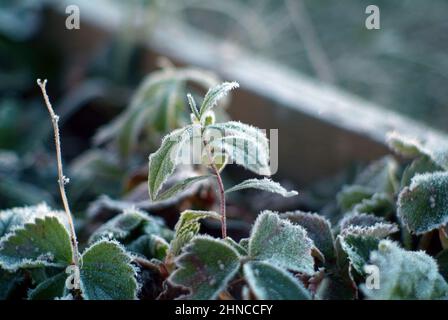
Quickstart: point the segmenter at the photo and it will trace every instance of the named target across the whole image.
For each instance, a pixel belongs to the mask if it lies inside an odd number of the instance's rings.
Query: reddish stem
[[[219,171],[214,162],[209,148],[206,147],[210,163],[215,175],[216,176],[219,189],[220,196],[220,200],[221,222],[221,227],[222,237],[224,240],[227,236],[226,212],[226,208],[225,195],[224,186]]]
[[[226,215],[226,209],[224,188],[222,180],[218,170],[214,164],[212,164],[212,168],[214,169],[217,180],[220,193],[220,197],[221,221],[222,237],[224,240],[227,236]]]

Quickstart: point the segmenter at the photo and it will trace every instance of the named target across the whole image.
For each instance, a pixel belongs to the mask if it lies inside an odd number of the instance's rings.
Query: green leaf
[[[175,236],[170,245],[170,252],[175,256],[179,254],[184,245],[188,243],[199,231],[200,227],[199,221],[205,218],[212,218],[218,220],[222,219],[218,213],[211,211],[185,210],[187,211],[182,212],[178,221],[175,227]]]
[[[0,300],[5,300],[9,298],[16,288],[24,279],[23,273],[19,272],[9,272],[1,268],[0,269]]]
[[[164,138],[159,149],[154,153],[149,156],[149,170],[148,181],[149,195],[151,200],[155,200],[162,186],[173,172],[176,167],[181,161],[180,156],[181,151],[192,136],[194,128],[192,125],[184,128],[176,130],[171,133]]]
[[[243,268],[245,278],[247,281],[252,291],[259,300],[311,300],[311,295],[298,280],[287,272],[275,266],[265,262],[253,261],[245,264]]]
[[[397,132],[390,132],[387,136],[387,142],[390,148],[396,152],[402,155],[410,157],[415,157],[421,155],[423,147],[420,141],[416,139],[407,137],[401,135]]]
[[[243,238],[239,241],[239,245],[243,248],[248,252],[249,248],[249,240],[251,239],[247,238]]]
[[[204,114],[209,110],[210,110],[214,107],[215,107],[219,100],[225,96],[231,90],[239,87],[239,84],[235,82],[223,82],[223,83],[212,88],[208,90],[208,91],[205,96],[199,112],[200,116],[200,120]]]
[[[142,235],[137,239],[126,246],[126,249],[132,252],[140,254],[145,256],[149,260],[153,258],[163,261],[167,254],[169,249],[169,245],[166,240],[156,235],[153,234],[149,235]]]
[[[395,193],[398,188],[398,182],[397,178],[398,164],[394,158],[390,156],[386,156],[372,163],[363,170],[356,178],[353,184],[356,185],[360,185],[368,188],[376,192],[381,192],[391,194]]]
[[[229,121],[227,122],[210,125],[206,128],[206,136],[212,135],[216,137],[237,136],[248,137],[260,144],[264,149],[269,150],[269,142],[266,135],[263,131],[256,127],[237,121]]]
[[[349,186],[344,186],[341,191],[337,195],[337,200],[338,204],[342,211],[347,211],[351,210],[354,206],[362,201],[362,200],[367,199],[373,196],[374,192],[373,190],[367,187],[356,185]]]
[[[229,282],[236,274],[240,268],[239,256],[236,250],[223,241],[206,236],[196,236],[184,250],[182,255],[175,261],[179,268],[170,276],[169,280],[173,283],[190,289],[190,295],[186,298],[194,300],[199,300],[216,299],[220,292],[224,290]]]
[[[380,289],[369,289],[364,285],[360,286],[367,298],[379,300],[418,299],[426,300],[429,299],[444,299],[448,298],[448,285],[438,271],[437,265],[433,258],[421,251],[417,252],[406,251],[402,249],[395,243],[388,240],[382,240],[378,246],[378,250],[371,253],[370,263],[379,268],[380,282]]]
[[[384,238],[398,231],[398,228],[396,224],[392,223],[379,222],[374,224],[370,226],[361,226],[351,225],[342,230],[341,231],[340,236],[345,237],[343,236],[349,235],[362,236],[380,238]]]
[[[412,138],[401,135],[397,132],[393,132],[388,134],[388,143],[391,148],[395,151],[405,156],[412,157],[416,157],[421,155],[425,155],[431,159],[439,166],[448,171],[448,146],[447,142],[434,136],[429,136],[425,141]]]
[[[364,275],[364,267],[367,263],[370,257],[370,253],[377,249],[380,240],[398,231],[398,227],[396,224],[386,222],[383,218],[374,216],[369,214],[353,214],[346,217],[341,221],[340,226],[341,232],[338,238],[342,250],[346,253],[351,265],[360,275]]]
[[[0,242],[0,263],[2,267],[8,270],[15,271],[20,268],[27,268],[43,266],[47,266],[64,267],[70,264],[72,259],[72,251],[69,234],[67,230],[61,223],[57,217],[48,216],[43,218],[36,218],[33,223],[26,223],[23,227],[15,229],[13,232],[2,238]]]
[[[177,183],[176,184],[165,191],[156,196],[155,201],[160,201],[165,200],[176,195],[177,194],[183,191],[195,183],[209,178],[213,176],[214,175],[204,175],[202,176],[196,176],[188,178]]]
[[[395,211],[395,204],[393,199],[390,195],[383,193],[375,193],[372,197],[361,200],[361,201],[353,206],[351,211],[354,213],[367,213],[376,215],[384,217],[396,212]]]
[[[135,240],[139,235],[148,234],[148,235],[152,234],[163,237],[168,229],[161,220],[157,219],[157,217],[150,216],[144,212],[136,209],[128,208],[130,209],[125,209],[123,213],[116,216],[97,229],[91,236],[88,243],[93,243],[103,239],[116,240],[122,243],[126,244],[130,241]]]
[[[440,171],[445,171],[441,167],[434,163],[429,157],[425,156],[421,156],[413,161],[410,165],[407,166],[403,173],[401,183],[401,187],[403,188],[410,185],[413,177],[419,174],[430,173]]]
[[[61,273],[49,278],[42,282],[35,288],[29,291],[28,296],[29,300],[52,300],[56,298],[59,298],[64,296],[66,292],[66,288],[65,284],[68,276],[65,272],[61,272]]]
[[[334,238],[331,230],[331,226],[329,221],[325,218],[316,213],[305,212],[297,211],[292,212],[286,212],[279,217],[287,219],[294,224],[302,226],[307,232],[308,236],[312,239],[314,243],[321,253],[323,253],[326,260],[331,260],[335,258]]]
[[[242,256],[247,256],[248,253],[246,248],[236,242],[231,238],[230,237],[226,237],[224,240],[225,242],[231,246]]]
[[[436,229],[444,225],[448,222],[448,172],[440,172],[438,173],[431,173],[420,175],[414,177],[410,186],[403,189],[398,198],[398,215],[410,231],[420,234]]]
[[[196,103],[193,97],[189,92],[187,95],[188,102],[191,110],[193,114],[199,122],[200,119],[200,116],[197,108]]]
[[[229,163],[235,163],[259,175],[271,175],[269,164],[269,150],[252,138],[251,137],[237,136],[226,136],[212,141],[209,145],[220,153],[225,152],[228,156],[230,158]]]
[[[357,296],[357,289],[356,285],[349,275],[342,274],[339,270],[334,271],[330,270],[319,285],[315,295],[316,299],[323,300],[354,300]]]
[[[184,68],[171,68],[154,72],[145,78],[134,94],[130,104],[115,120],[100,129],[94,138],[95,144],[101,144],[113,139],[118,147],[119,154],[125,158],[129,156],[131,151],[137,147],[139,142],[139,138],[149,136],[150,142],[155,144],[160,134],[164,134],[171,130],[181,127],[187,123],[189,119],[184,99],[186,92],[187,83],[194,83],[196,88],[197,87],[206,89],[217,84],[218,80],[215,76],[209,73],[198,69]]]
[[[55,211],[50,208],[44,203],[34,206],[18,207],[10,209],[0,211],[0,239],[4,236],[11,232],[15,229],[23,226],[26,222],[32,222],[36,218],[42,218],[46,216],[57,216],[60,220],[65,222],[66,220],[65,212],[61,211]]]
[[[344,230],[347,229],[352,226],[353,227],[371,227],[376,225],[377,224],[381,223],[386,224],[388,223],[384,218],[376,216],[371,214],[359,213],[355,213],[347,215],[340,221],[340,230]]]
[[[246,180],[241,183],[226,190],[226,193],[234,192],[234,191],[251,188],[257,189],[265,191],[282,195],[284,197],[291,197],[297,195],[297,191],[288,191],[278,183],[271,180],[267,178],[261,179],[250,179]]]
[[[136,298],[138,287],[136,279],[136,272],[131,264],[131,258],[127,252],[116,242],[112,241],[102,240],[89,247],[82,255],[82,266],[80,272],[80,284],[83,297],[88,300],[132,300]]]
[[[264,132],[255,127],[235,121],[215,124],[207,127],[204,134],[204,140],[209,141],[209,145],[214,148],[214,152],[219,154],[223,152],[228,155],[233,162],[246,168],[258,174],[265,175],[270,175],[269,160],[269,147],[268,140]]]
[[[360,236],[349,234],[345,236],[340,238],[341,247],[347,255],[350,262],[352,266],[360,275],[364,275],[364,267],[368,262],[370,257],[370,253],[378,248],[378,246],[380,239],[374,237],[364,236]]]
[[[313,241],[309,238],[305,229],[300,226],[294,225],[288,221],[280,218],[278,214],[268,211],[264,211],[258,216],[251,233],[249,244],[249,256],[255,259],[267,261],[284,268],[291,270],[310,274],[314,273],[314,261],[311,252],[314,246]]]
[[[104,238],[109,239],[114,239],[120,241],[126,240],[134,231],[142,227],[144,223],[148,218],[146,215],[139,211],[131,209],[123,213],[116,216],[108,221],[94,232],[89,239],[89,243],[93,243],[98,241]]]

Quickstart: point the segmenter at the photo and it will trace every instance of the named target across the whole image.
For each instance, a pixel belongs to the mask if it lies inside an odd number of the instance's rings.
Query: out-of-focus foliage
[[[257,56],[278,62],[286,67],[336,85],[387,108],[391,108],[430,125],[448,130],[446,104],[448,94],[446,90],[448,69],[446,58],[448,29],[444,13],[448,10],[448,3],[443,0],[416,3],[412,0],[402,0],[398,1],[378,0],[374,4],[380,8],[381,30],[369,30],[365,28],[366,8],[373,2],[365,0],[328,1],[324,0],[232,0],[228,1],[214,0],[205,1],[183,0],[169,2],[160,13],[163,17],[184,23],[198,32],[217,37],[225,44],[230,44],[248,51]]]

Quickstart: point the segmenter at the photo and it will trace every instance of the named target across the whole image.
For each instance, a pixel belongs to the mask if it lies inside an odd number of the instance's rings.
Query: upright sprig
[[[58,120],[59,122],[59,116],[55,113],[48,96],[46,89],[47,80],[37,79],[37,83],[41,89],[45,104],[47,108],[50,115],[53,126],[57,160],[58,176],[58,183],[63,204],[67,217],[68,222],[70,229],[70,237],[72,245],[73,250],[72,263],[79,267],[79,255],[77,238],[74,225],[73,219],[67,198],[65,190],[65,186],[70,180],[64,175],[63,170],[61,151],[61,147],[59,129]]]
[[[267,179],[253,179],[247,180],[231,188],[226,191],[221,176],[221,172],[228,163],[233,162],[257,174],[270,176],[268,139],[262,131],[252,126],[235,121],[231,121],[223,123],[215,123],[215,117],[213,109],[226,94],[239,86],[237,82],[225,82],[208,90],[199,109],[192,95],[188,94],[187,97],[191,111],[191,124],[170,133],[163,140],[159,149],[149,157],[149,167],[148,184],[150,199],[154,201],[161,200],[178,193],[197,181],[211,177],[209,175],[194,177],[180,182],[168,189],[161,192],[163,185],[173,173],[176,167],[182,163],[182,158],[186,149],[192,152],[194,160],[199,158],[194,156],[197,151],[194,146],[198,145],[202,147],[199,153],[200,164],[208,167],[216,178],[219,191],[221,228],[223,238],[227,238],[226,211],[226,203],[225,194],[234,191],[249,188],[254,188],[281,194],[286,197],[297,195],[295,191],[287,191],[277,183]],[[200,144],[194,144],[198,131],[200,135]]]

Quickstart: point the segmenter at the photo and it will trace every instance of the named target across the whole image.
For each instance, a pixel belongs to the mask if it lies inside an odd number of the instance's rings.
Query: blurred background
[[[379,108],[376,113],[387,118],[390,110],[417,121],[437,130],[448,132],[448,2],[444,0],[421,1],[409,0],[386,1],[338,0],[140,0],[127,1],[101,0],[44,1],[31,0],[0,0],[0,208],[45,202],[58,207],[57,179],[51,125],[36,84],[36,78],[49,78],[48,92],[60,117],[65,168],[72,182],[68,186],[69,199],[80,216],[96,216],[112,211],[123,203],[112,200],[140,203],[146,200],[147,155],[157,147],[163,134],[189,120],[184,93],[194,91],[198,97],[219,80],[239,80],[239,75],[248,82],[230,103],[228,111],[218,115],[222,119],[239,116],[247,122],[278,129],[282,122],[290,136],[280,153],[280,167],[284,159],[285,169],[279,176],[288,185],[304,191],[300,199],[289,202],[266,197],[235,199],[234,203],[249,202],[234,208],[234,215],[258,210],[257,206],[269,204],[275,209],[305,208],[319,211],[333,198],[336,190],[357,172],[359,163],[383,155],[384,147],[354,135],[351,128],[344,128],[344,121],[334,121],[328,128],[317,112],[312,118],[298,116],[296,124],[294,119],[281,97],[253,90],[245,75],[268,66],[267,78],[282,88],[284,72],[306,84],[300,88],[307,95],[308,84],[316,97],[328,95],[327,89],[336,90],[341,97],[355,95]],[[380,7],[381,30],[365,29],[365,9],[370,3]],[[80,30],[66,30],[66,7],[72,4],[80,7]],[[190,198],[184,205],[213,203],[213,195],[203,193],[197,198]],[[245,106],[265,105],[257,115],[245,111]],[[360,157],[353,149],[364,150]],[[269,123],[277,116],[279,123]],[[302,158],[294,158],[294,153],[300,153]],[[145,203],[152,210],[161,210]],[[301,145],[296,143],[307,136]],[[331,157],[326,154],[331,146]],[[306,172],[317,172],[308,177]],[[355,108],[363,109],[362,103]]]

